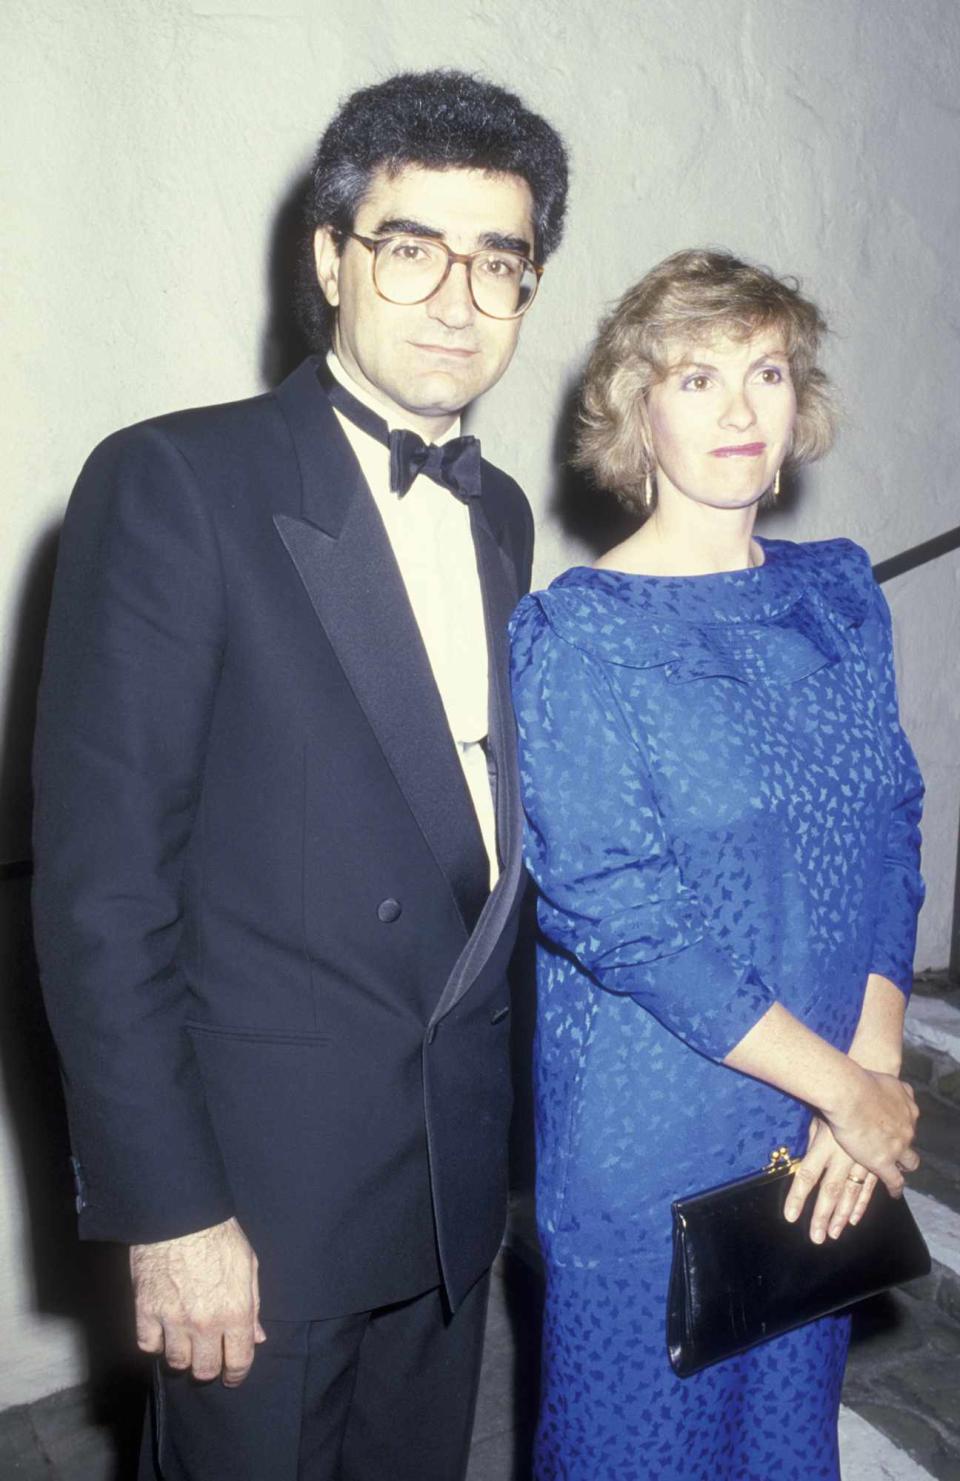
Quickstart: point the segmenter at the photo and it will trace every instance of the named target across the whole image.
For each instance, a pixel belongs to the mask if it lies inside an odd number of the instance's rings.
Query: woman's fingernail
[[[831,1227],[829,1232],[832,1239],[837,1239],[842,1232],[843,1228],[842,1224],[837,1223],[832,1226]]]
[[[848,1221],[850,1225],[854,1226],[859,1223],[860,1216],[857,1214],[851,1214]]]
[[[824,1232],[823,1228],[819,1226],[816,1226],[811,1229],[811,1237],[812,1241],[818,1244],[824,1242]]]

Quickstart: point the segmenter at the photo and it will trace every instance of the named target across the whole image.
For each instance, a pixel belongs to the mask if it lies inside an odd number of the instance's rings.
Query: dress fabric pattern
[[[803,1151],[810,1111],[795,1100],[720,1063],[775,1000],[842,1050],[853,1037],[869,972],[882,973],[908,993],[922,883],[917,869],[922,782],[898,720],[889,614],[864,552],[847,540],[808,544],[761,540],[765,562],[755,569],[688,578],[647,577],[580,566],[521,602],[511,624],[512,676],[519,731],[527,864],[539,887],[538,1014],[535,1060],[538,1226],[548,1273],[542,1399],[535,1471],[538,1481],[690,1481],[837,1478],[836,1422],[848,1336],[847,1317],[828,1318],[681,1381],[670,1370],[664,1333],[673,1199],[759,1170],[776,1144]]]

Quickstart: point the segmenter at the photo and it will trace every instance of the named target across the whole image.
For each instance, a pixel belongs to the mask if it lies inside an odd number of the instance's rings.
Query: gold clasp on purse
[[[786,1146],[781,1146],[774,1149],[771,1153],[769,1161],[763,1169],[764,1173],[773,1173],[778,1171],[791,1170],[798,1165],[800,1160],[792,1157],[789,1150]]]

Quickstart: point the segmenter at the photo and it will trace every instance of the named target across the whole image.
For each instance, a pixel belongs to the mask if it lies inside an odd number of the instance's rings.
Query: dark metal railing
[[[876,564],[873,568],[875,578],[880,584],[910,571],[960,547],[960,526],[953,529]]]

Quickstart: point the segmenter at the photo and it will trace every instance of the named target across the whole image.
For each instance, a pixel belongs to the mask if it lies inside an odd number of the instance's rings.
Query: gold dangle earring
[[[776,471],[774,482],[772,488],[772,497],[775,501],[778,497],[780,492],[780,468],[778,467]]]
[[[644,492],[643,501],[644,509],[648,512],[653,508],[653,489],[652,476],[649,470],[645,474]]]

